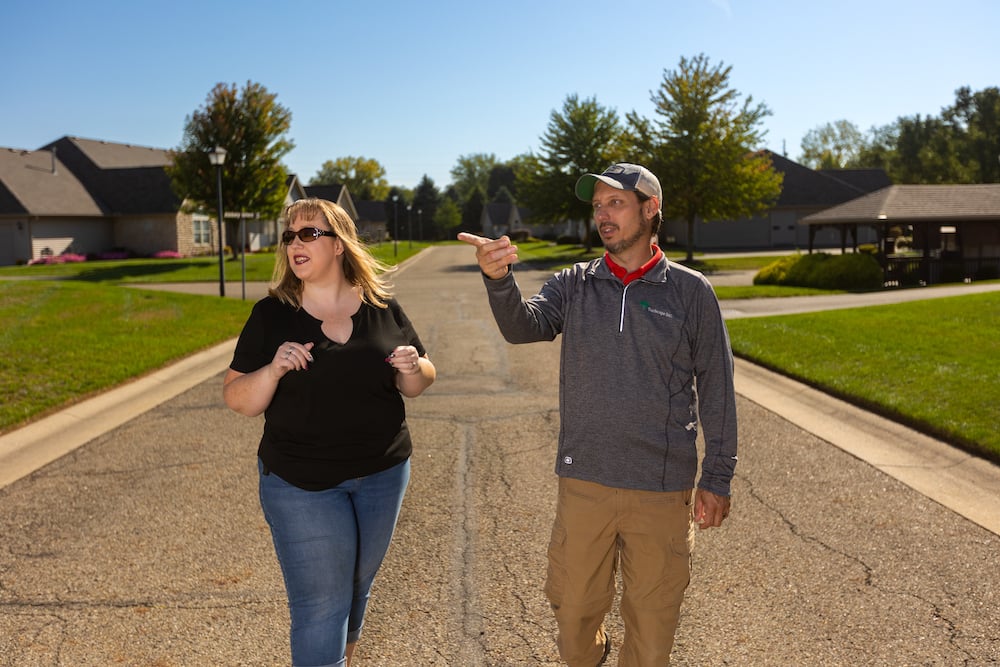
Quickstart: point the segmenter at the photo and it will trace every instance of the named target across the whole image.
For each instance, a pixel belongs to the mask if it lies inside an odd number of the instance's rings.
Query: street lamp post
[[[225,296],[224,254],[223,237],[223,215],[224,217],[222,190],[222,168],[226,158],[227,151],[223,148],[217,146],[213,151],[208,154],[210,163],[216,168],[217,178],[217,190],[218,198],[217,207],[218,246],[219,254],[219,294],[221,298]]]
[[[412,250],[412,236],[413,238],[412,229],[412,204],[407,204],[407,221],[408,243],[408,247]]]
[[[424,239],[422,228],[422,209],[418,208],[418,223],[419,238],[422,242]]]
[[[392,198],[394,206],[393,208],[394,212],[394,231],[393,235],[394,247],[394,257],[398,255],[398,210],[397,206],[398,200],[398,195],[393,195]]]

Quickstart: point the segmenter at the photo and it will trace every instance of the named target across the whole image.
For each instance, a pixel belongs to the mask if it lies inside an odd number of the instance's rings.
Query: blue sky
[[[443,189],[459,156],[485,152],[503,160],[537,148],[551,116],[571,93],[596,100],[607,108],[654,117],[650,94],[681,59],[703,53],[713,62],[732,66],[731,87],[768,105],[766,148],[798,158],[802,136],[815,127],[844,118],[863,130],[891,123],[899,116],[938,115],[962,85],[976,90],[1000,85],[1000,3],[993,0],[644,0],[616,3],[587,0],[430,1],[328,0],[241,1],[201,0],[4,0],[0,5],[0,147],[34,149],[65,135],[164,148],[179,147],[186,117],[203,105],[215,83],[261,83],[293,114],[290,136],[296,145],[285,164],[307,182],[325,161],[348,155],[375,158],[385,167],[389,184],[413,187],[426,173]]]

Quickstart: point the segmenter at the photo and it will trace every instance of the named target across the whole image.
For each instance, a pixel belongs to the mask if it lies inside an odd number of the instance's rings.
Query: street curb
[[[235,338],[194,354],[155,372],[76,404],[0,437],[0,489],[16,481],[112,429],[149,410],[226,369],[232,357],[236,342]]]
[[[935,501],[1000,536],[1000,466],[902,425],[869,412],[784,376],[741,359],[736,359],[735,390],[740,395],[863,461]]]

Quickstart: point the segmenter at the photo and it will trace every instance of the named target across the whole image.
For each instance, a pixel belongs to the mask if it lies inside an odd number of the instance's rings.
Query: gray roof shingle
[[[105,214],[84,186],[68,168],[48,150],[31,151],[7,148],[0,150],[0,204],[0,215],[63,216],[101,216]]]
[[[800,222],[804,224],[828,224],[877,223],[965,220],[1000,221],[1000,184],[962,184],[958,185],[893,185],[869,194],[803,218]]]

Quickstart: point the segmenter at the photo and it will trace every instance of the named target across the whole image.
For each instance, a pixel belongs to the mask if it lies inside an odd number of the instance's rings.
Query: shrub
[[[180,259],[183,257],[179,252],[171,250],[162,250],[153,254],[152,257],[158,259]]]
[[[786,281],[789,270],[794,264],[798,262],[801,255],[796,255],[781,258],[762,268],[755,276],[753,280],[755,285],[780,285],[787,284]]]
[[[754,284],[766,284],[785,285],[835,290],[858,291],[880,289],[883,283],[883,271],[874,255],[863,253],[845,254],[836,256],[823,253],[814,253],[783,258],[763,268],[754,279]]]
[[[50,254],[44,254],[40,257],[27,262],[28,265],[46,265],[83,262],[87,261],[87,257],[83,255],[68,252],[58,256]]]

